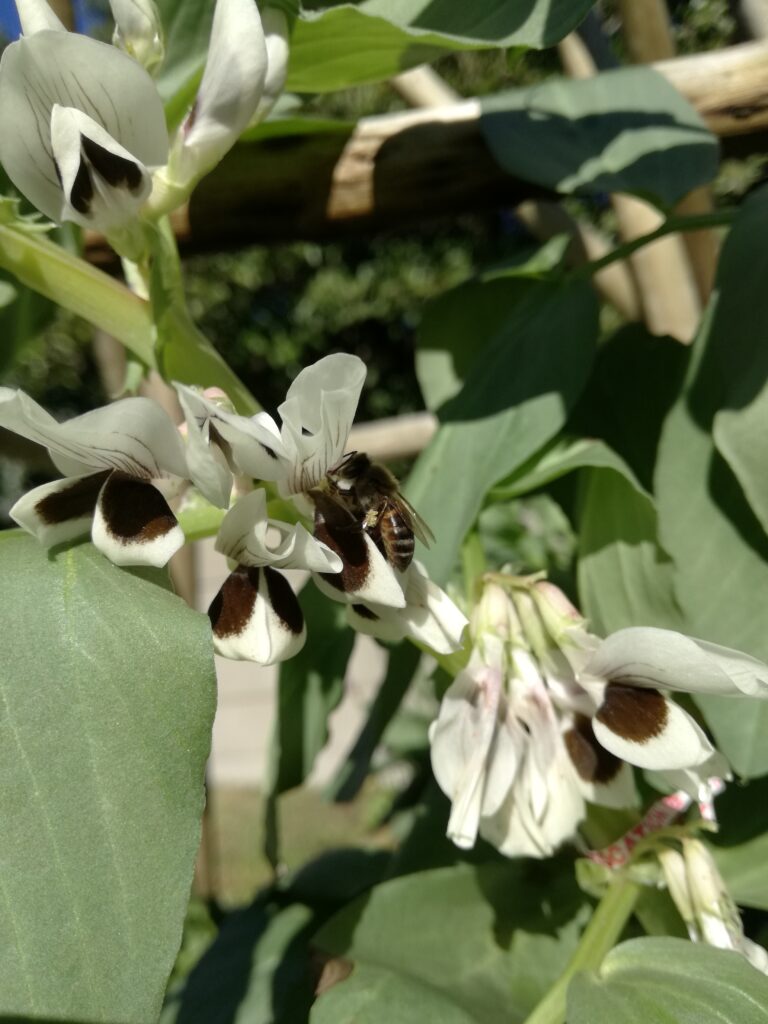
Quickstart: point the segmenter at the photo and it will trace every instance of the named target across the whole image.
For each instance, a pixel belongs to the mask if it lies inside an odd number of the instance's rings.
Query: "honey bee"
[[[406,571],[413,558],[416,537],[427,546],[435,539],[429,527],[400,492],[398,479],[383,464],[372,462],[365,453],[352,451],[327,473],[329,493],[339,499],[352,514],[392,566],[401,571]]]

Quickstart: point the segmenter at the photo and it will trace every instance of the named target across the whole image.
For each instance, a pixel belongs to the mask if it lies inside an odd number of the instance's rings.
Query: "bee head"
[[[372,465],[366,453],[353,451],[345,454],[341,461],[329,470],[327,475],[340,491],[351,490],[354,483],[366,474]]]

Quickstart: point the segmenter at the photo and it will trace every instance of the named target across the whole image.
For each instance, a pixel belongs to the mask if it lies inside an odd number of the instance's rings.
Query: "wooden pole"
[[[189,204],[175,213],[171,221],[185,252],[300,239],[325,241],[366,233],[406,229],[431,218],[516,206],[530,198],[554,198],[550,191],[507,175],[498,165],[484,142],[480,124],[480,104],[473,99],[436,108],[365,118],[352,130],[342,125],[334,131],[240,143],[197,188]],[[710,127],[727,142],[734,140],[742,152],[765,150],[768,121],[768,42],[758,42],[652,64],[694,104]],[[111,264],[116,258],[101,236],[86,232],[87,251],[93,262]]]

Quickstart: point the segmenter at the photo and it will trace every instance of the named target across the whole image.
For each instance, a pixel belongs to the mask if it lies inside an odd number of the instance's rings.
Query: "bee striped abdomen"
[[[407,521],[395,508],[387,507],[380,518],[379,527],[385,555],[392,566],[400,571],[405,571],[413,559],[415,544],[413,531]]]

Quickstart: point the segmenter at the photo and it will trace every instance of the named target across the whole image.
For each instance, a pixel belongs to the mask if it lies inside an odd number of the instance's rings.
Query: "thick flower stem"
[[[607,954],[616,943],[633,911],[640,893],[640,886],[625,877],[618,877],[600,901],[566,970],[528,1017],[525,1024],[562,1024],[566,1019],[566,997],[568,987],[573,977],[580,971],[598,968]]]
[[[14,275],[20,282],[59,305],[83,318],[116,338],[143,363],[156,369],[154,346],[155,333],[149,305],[132,294],[130,290],[108,275],[37,233],[3,223],[0,227],[0,266]]]

